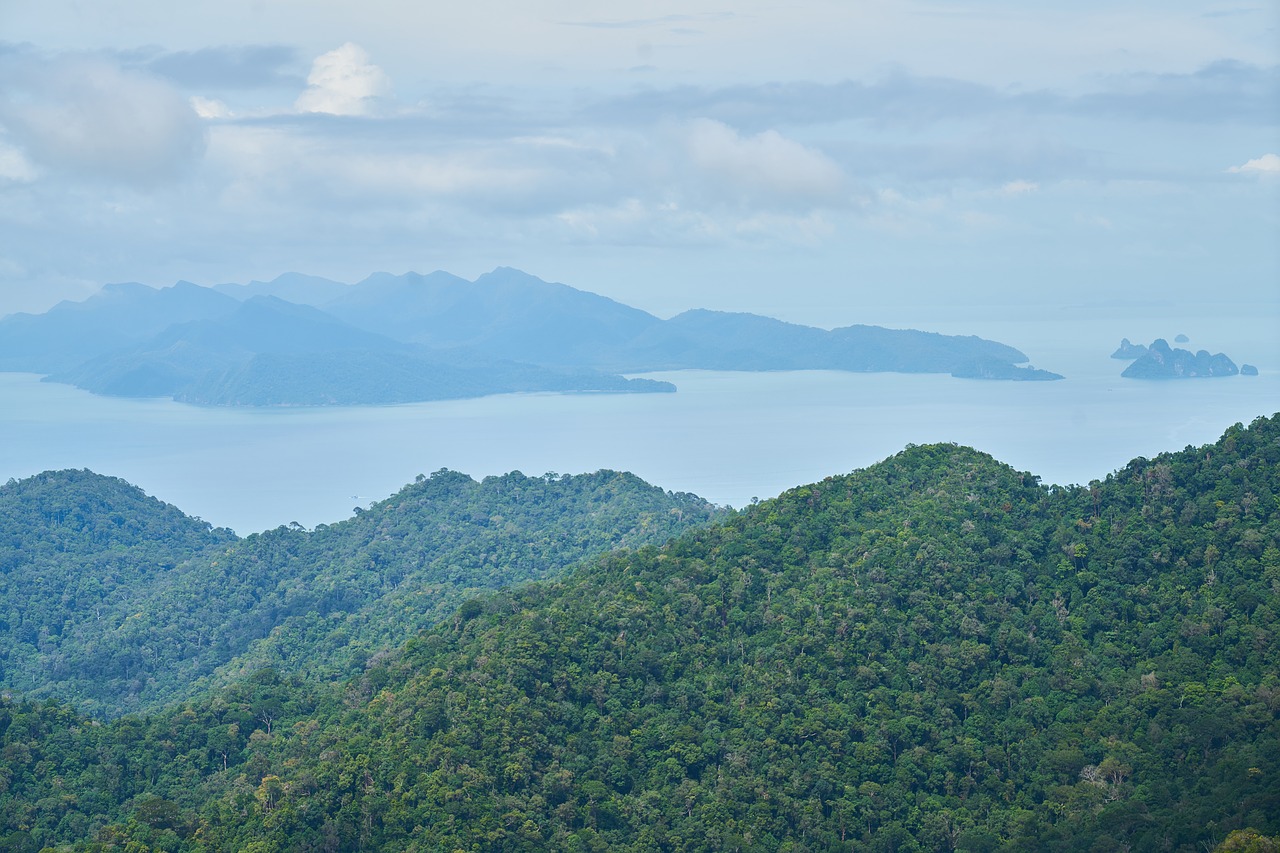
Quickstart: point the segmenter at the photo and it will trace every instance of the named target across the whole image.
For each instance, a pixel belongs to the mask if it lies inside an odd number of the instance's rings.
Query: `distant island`
[[[1224,377],[1236,375],[1241,372],[1233,361],[1223,353],[1210,354],[1206,349],[1193,353],[1188,350],[1172,347],[1163,339],[1157,339],[1148,347],[1131,344],[1127,338],[1122,340],[1120,348],[1113,354],[1112,358],[1134,358],[1133,362],[1120,375],[1125,378],[1163,380]],[[1252,372],[1256,376],[1256,367]]]
[[[134,283],[108,285],[83,302],[62,302],[40,315],[16,314],[0,319],[0,370],[31,372],[99,394],[126,397],[164,397],[199,405],[258,406],[392,404],[520,392],[672,393],[673,383],[628,375],[687,369],[761,371],[826,369],[859,372],[941,373],[968,379],[1053,381],[1061,375],[1027,366],[1028,356],[1011,346],[981,338],[858,325],[828,331],[751,314],[695,309],[666,320],[599,295],[539,279],[515,269],[501,267],[470,282],[445,272],[398,275],[375,273],[354,286],[292,272],[270,281],[205,287],[183,281],[161,290]]]
[[[1111,358],[1125,360],[1131,360],[1139,358],[1147,353],[1147,347],[1143,344],[1134,344],[1127,338],[1123,338],[1119,347],[1112,353]]]
[[[1062,375],[1029,366],[1015,365],[997,361],[987,361],[977,362],[959,366],[950,373],[957,378],[1020,381],[1050,381],[1064,379]]]

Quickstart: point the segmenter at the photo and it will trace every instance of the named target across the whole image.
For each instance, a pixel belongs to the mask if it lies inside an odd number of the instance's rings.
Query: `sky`
[[[1208,302],[1280,313],[1280,4],[1157,0],[1031,4],[1006,0],[788,0],[650,2],[547,0],[442,4],[400,0],[190,0],[0,0],[0,313],[43,311],[61,299],[83,299],[108,282],[245,282],[295,271],[351,282],[377,271],[449,271],[472,278],[501,264],[597,292],[666,317],[692,307],[752,311],[826,327],[912,315],[947,317],[1001,312],[1179,309]]]

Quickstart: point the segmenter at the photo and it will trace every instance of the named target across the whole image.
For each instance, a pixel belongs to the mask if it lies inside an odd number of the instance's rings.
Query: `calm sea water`
[[[932,375],[854,374],[821,371],[756,373],[686,371],[654,375],[677,383],[679,393],[658,395],[505,395],[474,400],[363,408],[231,409],[197,408],[168,401],[102,398],[26,374],[0,374],[0,478],[21,477],[52,468],[85,468],[123,478],[192,514],[244,534],[296,521],[307,526],[339,520],[424,473],[447,467],[478,477],[510,471],[575,473],[605,468],[630,470],[652,483],[736,506],[883,459],[911,443],[950,441],[970,445],[1055,484],[1082,483],[1104,476],[1134,458],[1214,441],[1228,425],[1280,412],[1280,336],[1274,315],[1187,323],[1060,320],[1031,327],[1026,322],[939,322],[928,328],[992,336],[1034,354],[1034,364],[1068,375],[1065,381],[1045,383],[977,382]],[[1122,334],[1143,341],[1183,331],[1193,337],[1188,347],[1219,350],[1260,367],[1260,377],[1159,383],[1119,379],[1124,363],[1107,358]]]

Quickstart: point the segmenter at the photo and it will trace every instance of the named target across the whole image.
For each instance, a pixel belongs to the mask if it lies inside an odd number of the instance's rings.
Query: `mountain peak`
[[[125,295],[134,296],[142,294],[157,292],[157,289],[138,282],[118,282],[105,284],[98,293],[110,295]]]

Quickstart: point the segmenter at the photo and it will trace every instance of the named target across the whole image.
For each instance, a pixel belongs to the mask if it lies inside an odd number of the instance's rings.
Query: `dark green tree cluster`
[[[603,556],[560,578],[483,595],[339,688],[324,690],[265,670],[215,695],[153,716],[96,726],[59,706],[10,705],[0,745],[20,769],[0,792],[0,837],[83,850],[604,850],[1139,851],[1268,850],[1280,820],[1280,416],[1232,428],[1215,444],[1137,461],[1088,487],[1050,488],[975,451],[950,445],[915,447],[864,471],[806,486],[665,543]],[[126,757],[133,788],[103,788],[116,754]],[[275,713],[253,712],[255,689],[272,693]]]
[[[107,724],[83,717],[68,706],[52,701],[37,704],[0,697],[0,849],[10,853],[36,853],[54,840],[95,839],[89,848],[169,851],[190,849],[201,828],[201,817],[192,807],[204,797],[227,796],[230,789],[222,782],[233,773],[263,776],[271,768],[264,747],[285,722],[314,714],[318,702],[334,700],[332,691],[264,669],[232,688],[150,717],[128,716]]]

